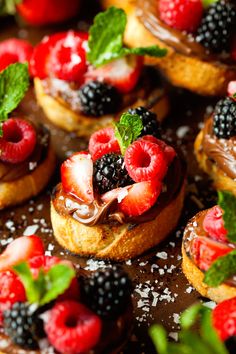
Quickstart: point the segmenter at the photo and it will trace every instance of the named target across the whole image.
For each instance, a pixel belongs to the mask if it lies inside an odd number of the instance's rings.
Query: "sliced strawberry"
[[[130,187],[128,191],[128,195],[123,198],[119,204],[119,208],[125,215],[132,216],[138,216],[142,214],[151,208],[155,203],[162,189],[162,185],[160,181],[156,180],[147,181],[136,183]]]
[[[7,247],[4,251],[0,256],[0,272],[7,270],[11,268],[15,265],[23,261],[27,261],[31,258],[36,256],[40,256],[44,254],[44,248],[42,240],[37,236],[34,235],[30,236],[23,236],[16,239],[11,243]]]
[[[28,41],[15,38],[12,38],[5,40],[0,43],[0,71],[4,70],[5,68],[11,64],[18,62],[24,63],[25,62],[29,62],[31,56],[33,51],[33,47]]]
[[[102,129],[101,129],[91,135],[89,142],[89,151],[92,156],[92,158],[94,161],[98,159],[104,155],[110,153],[115,153],[120,154],[120,148],[117,140],[114,134],[114,129],[110,127]]]
[[[233,96],[236,94],[236,81],[231,81],[228,85],[228,90],[227,88],[228,95],[232,97]]]
[[[222,341],[224,341],[228,338],[232,336],[236,336],[236,297],[233,298],[228,300],[224,301],[219,304],[213,309],[212,314],[212,319],[213,325]],[[233,350],[232,353],[234,352]]]
[[[203,221],[203,229],[208,233],[211,238],[217,241],[226,243],[228,241],[226,235],[227,237],[227,231],[224,226],[223,215],[222,209],[218,206],[215,206],[209,210],[208,211]]]
[[[197,237],[193,239],[191,247],[191,253],[193,257],[195,263],[200,269],[204,271],[208,270],[212,263],[218,258],[225,255],[233,250],[233,248],[232,248],[227,245],[214,241],[207,237]]]
[[[102,201],[106,203],[108,203],[113,200],[117,199],[119,203],[120,202],[121,202],[124,197],[128,195],[128,191],[131,187],[131,185],[129,186],[116,188],[103,194],[101,197]]]
[[[134,55],[130,55],[120,59],[115,60],[101,67],[96,69],[92,68],[89,69],[85,76],[87,81],[94,80],[104,81],[116,87],[119,91],[123,93],[127,93],[133,90],[137,83],[139,79],[142,70],[143,64],[143,57],[138,57]]]
[[[160,146],[162,149],[165,155],[168,165],[170,165],[176,155],[176,151],[175,150],[172,146],[168,145],[162,140],[158,139],[155,137],[151,135],[146,135],[140,138],[141,139],[142,139],[156,144]]]
[[[61,173],[62,185],[65,192],[71,194],[85,203],[88,204],[92,203],[94,199],[93,186],[92,180],[93,176],[93,164],[92,159],[90,154],[80,153],[76,153],[64,162],[61,167]]]

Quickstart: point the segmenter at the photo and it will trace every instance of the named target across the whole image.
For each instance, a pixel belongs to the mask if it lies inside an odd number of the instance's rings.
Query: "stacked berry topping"
[[[214,133],[218,138],[229,139],[234,136],[236,136],[236,103],[234,98],[232,97],[228,97],[223,99],[222,99],[217,103],[213,116],[213,129]]]
[[[89,154],[86,152],[77,153],[63,163],[61,169],[62,189],[87,205],[94,202],[95,198],[105,203],[108,203],[113,200],[117,199],[118,205],[118,209],[128,216],[138,216],[142,214],[152,207],[156,202],[162,188],[162,182],[167,172],[168,168],[176,154],[174,149],[152,135],[147,135],[141,136],[147,131],[154,129],[155,133],[159,132],[159,124],[154,122],[155,115],[142,107],[138,107],[130,112],[124,113],[119,122],[115,124],[115,128],[107,128],[100,130],[92,135],[89,142]],[[141,112],[139,116],[136,112]]]

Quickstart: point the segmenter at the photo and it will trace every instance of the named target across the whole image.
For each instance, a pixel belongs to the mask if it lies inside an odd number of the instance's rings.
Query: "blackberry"
[[[98,117],[103,115],[108,114],[114,113],[118,111],[121,101],[121,97],[116,88],[108,84],[97,81],[91,81],[86,84],[82,86],[78,92],[79,97],[83,113],[87,115],[96,116]]]
[[[34,307],[33,306],[23,302],[16,302],[10,310],[5,311],[3,315],[4,317],[4,328],[5,332],[11,339],[15,344],[23,348],[28,349],[38,349],[38,343],[37,341],[38,333],[43,325],[43,321],[37,317],[34,311]]]
[[[100,194],[104,193],[115,188],[122,187],[134,183],[130,177],[125,167],[124,160],[123,156],[110,153],[104,155],[94,163],[94,169],[93,180],[95,187]]]
[[[90,308],[100,316],[108,318],[114,318],[124,311],[126,306],[129,302],[132,289],[132,285],[130,280],[128,276],[124,270],[119,266],[113,266],[113,268],[109,268],[101,270],[95,272],[89,277],[83,280],[82,288],[84,300]]]
[[[217,103],[213,116],[213,130],[215,135],[219,138],[229,139],[230,138],[234,136],[236,136],[236,103],[232,98],[228,97],[223,99],[222,99]]]
[[[236,336],[232,336],[230,337],[225,341],[225,345],[227,349],[229,354],[234,354],[236,351]]]
[[[143,129],[140,136],[148,135],[152,135],[158,138],[160,137],[160,125],[158,121],[157,122],[157,118],[156,114],[150,111],[144,107],[141,106],[136,108],[130,109],[129,108],[128,113],[133,114],[138,114],[140,117],[142,121],[143,127]]]
[[[225,51],[229,51],[232,39],[235,32],[236,18],[236,9],[233,3],[223,1],[219,1],[212,4],[209,8],[202,20],[201,24],[197,32],[196,41],[213,52],[218,53]]]

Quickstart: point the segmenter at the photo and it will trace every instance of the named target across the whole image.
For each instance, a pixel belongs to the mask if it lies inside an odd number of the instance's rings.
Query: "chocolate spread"
[[[159,17],[158,2],[157,0],[151,0],[145,1],[141,0],[137,0],[136,14],[145,27],[157,38],[165,43],[172,48],[178,52],[187,56],[194,56],[199,58],[205,61],[215,61],[219,66],[221,61],[222,63],[226,63],[235,67],[234,62],[230,58],[230,53],[225,53],[217,55],[214,55],[207,50],[203,46],[196,42],[194,36],[185,32],[180,31],[170,27],[168,25],[161,21]]]
[[[69,194],[64,192],[61,184],[58,184],[53,193],[52,200],[55,208],[58,213],[62,215],[71,215],[74,219],[87,226],[91,226],[113,222],[124,224],[124,223],[137,224],[150,221],[156,218],[163,209],[166,206],[177,196],[184,182],[186,171],[185,163],[178,157],[176,157],[169,168],[163,184],[163,189],[155,205],[145,213],[137,217],[131,217],[125,216],[122,212],[118,210],[118,203],[116,198],[107,203],[102,202],[97,195],[94,202],[89,205],[84,204]]]
[[[209,159],[209,163],[216,163],[221,170],[229,177],[236,180],[236,136],[229,139],[220,139],[215,136],[213,132],[213,119],[211,116],[205,123],[203,130],[203,134],[202,145],[201,147]]]
[[[30,173],[37,168],[37,167],[45,158],[48,150],[48,146],[50,141],[50,135],[48,129],[44,126],[40,124],[36,125],[31,122],[35,127],[37,134],[37,141],[34,150],[30,156],[24,161],[20,163],[16,163],[14,164],[0,161],[0,182],[10,182],[20,178]]]

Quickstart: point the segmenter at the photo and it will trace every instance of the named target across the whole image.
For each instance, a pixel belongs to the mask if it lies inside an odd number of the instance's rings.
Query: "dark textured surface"
[[[164,243],[135,260],[126,262],[124,266],[132,278],[134,285],[134,295],[133,299],[135,322],[134,333],[126,347],[124,353],[149,354],[153,352],[147,334],[148,327],[153,323],[163,323],[173,337],[178,329],[178,316],[180,312],[199,298],[199,294],[190,287],[181,271],[181,239],[184,226],[189,218],[201,209],[214,204],[215,193],[211,189],[207,177],[202,175],[198,169],[193,153],[193,141],[199,129],[199,124],[203,119],[205,110],[214,101],[176,90],[171,93],[172,99],[172,111],[164,125],[164,130],[168,139],[172,140],[182,151],[188,163],[188,184],[184,212],[178,228]],[[48,253],[62,257],[69,258],[82,267],[90,268],[105,266],[104,262],[92,261],[71,255],[58,246],[53,237],[51,229],[49,210],[50,190],[58,182],[58,168],[47,190],[38,197],[19,207],[0,212],[0,250],[4,249],[5,245],[13,239],[23,234],[28,226],[36,226],[32,230],[43,238]],[[51,130],[53,142],[58,158],[58,166],[63,159],[74,151],[86,148],[87,142],[77,138],[72,134],[68,134],[54,127],[48,123],[41,110],[37,106],[34,99],[33,90],[31,89],[18,111],[37,120],[44,121]],[[70,27],[65,25],[57,28],[49,29],[18,28],[13,21],[0,21],[0,38],[6,38],[14,35],[26,38],[35,43],[46,33],[52,32]],[[73,27],[86,28],[85,22],[74,22]]]

